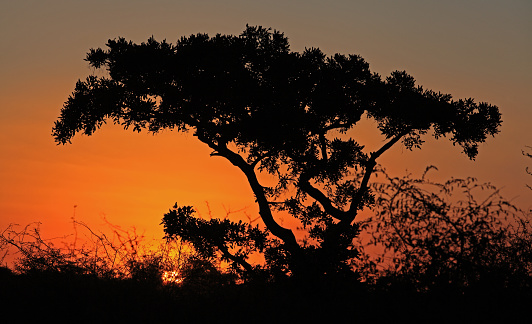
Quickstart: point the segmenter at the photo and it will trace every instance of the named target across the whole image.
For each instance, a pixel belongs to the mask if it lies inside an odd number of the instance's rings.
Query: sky
[[[86,223],[95,230],[105,226],[105,220],[125,228],[134,227],[149,238],[163,237],[161,217],[175,203],[194,206],[205,217],[210,209],[215,217],[229,213],[246,214],[255,219],[258,210],[244,176],[222,158],[209,157],[210,150],[191,135],[168,131],[155,135],[125,131],[119,127],[107,125],[90,137],[79,135],[74,137],[71,145],[56,145],[50,132],[63,104],[74,89],[77,80],[103,72],[92,69],[83,59],[90,48],[104,47],[107,40],[122,37],[135,42],[146,41],[150,36],[173,43],[182,36],[198,33],[240,34],[247,24],[269,27],[282,31],[289,39],[292,51],[301,51],[309,47],[318,47],[327,54],[360,54],[370,65],[371,70],[385,77],[395,70],[406,70],[425,88],[452,94],[455,99],[473,97],[478,102],[486,102],[499,106],[503,120],[501,133],[480,146],[480,153],[475,161],[471,161],[447,140],[428,140],[420,150],[409,151],[400,147],[391,148],[379,161],[393,175],[420,174],[428,164],[438,166],[437,179],[472,176],[501,188],[503,195],[522,208],[532,208],[532,191],[525,188],[532,180],[524,171],[532,162],[520,153],[532,144],[532,109],[529,98],[532,92],[532,0],[447,0],[300,1],[278,0],[270,1],[234,0],[216,1],[124,0],[117,1],[45,0],[0,0],[0,232],[12,224],[41,223],[42,236],[51,237],[72,233],[71,217]],[[362,132],[359,139],[371,151],[382,145],[381,139]]]

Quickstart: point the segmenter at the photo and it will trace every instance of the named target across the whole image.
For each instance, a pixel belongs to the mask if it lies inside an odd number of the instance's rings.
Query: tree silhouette
[[[65,103],[53,128],[56,143],[67,144],[77,132],[90,135],[109,120],[124,127],[156,133],[163,129],[193,132],[194,136],[213,150],[211,155],[224,157],[244,173],[255,196],[261,218],[269,232],[280,241],[275,251],[270,251],[279,264],[286,263],[291,273],[309,273],[313,276],[352,271],[348,261],[357,254],[352,242],[360,229],[355,220],[360,210],[373,202],[369,183],[379,157],[393,146],[401,144],[408,149],[420,148],[428,131],[436,138],[447,137],[454,144],[460,145],[467,156],[473,160],[478,152],[478,144],[498,133],[501,119],[498,107],[485,103],[476,103],[473,99],[453,100],[451,96],[417,86],[413,77],[402,71],[396,71],[384,79],[371,71],[361,56],[336,54],[328,57],[317,48],[309,48],[300,53],[290,51],[288,40],[281,32],[259,27],[247,26],[240,36],[199,34],[181,38],[175,45],[149,38],[146,43],[136,44],[121,38],[107,41],[107,49],[91,49],[85,58],[93,68],[107,68],[108,77],[89,76],[86,80],[77,82],[74,92]],[[373,119],[385,140],[383,146],[373,152],[365,152],[364,147],[354,139],[352,130],[362,118]],[[298,242],[292,229],[284,227],[274,218],[274,212],[283,210],[301,221],[309,236],[306,243]],[[277,181],[275,185],[265,188],[259,180],[260,173],[272,174]],[[178,232],[166,232],[170,236]]]
[[[399,178],[386,176],[387,182],[375,184],[378,193],[376,213],[367,224],[371,238],[368,244],[382,247],[384,252],[378,257],[365,256],[360,259],[367,264],[359,266],[367,271],[368,280],[377,275],[378,282],[385,285],[402,283],[420,291],[447,290],[451,288],[463,292],[469,289],[487,288],[496,289],[530,289],[532,274],[532,228],[530,220],[531,214],[524,212],[502,197],[498,189],[488,183],[480,183],[474,178],[454,179],[441,183],[430,181],[425,172],[421,179],[414,179],[409,176]]]

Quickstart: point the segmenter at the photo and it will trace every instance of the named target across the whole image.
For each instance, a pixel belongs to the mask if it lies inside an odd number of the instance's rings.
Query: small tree
[[[387,177],[388,182],[376,184],[378,193],[376,214],[367,224],[366,230],[371,236],[368,246],[378,246],[384,251],[377,257],[366,256],[361,267],[367,269],[366,278],[376,280],[382,284],[386,282],[405,283],[418,290],[422,291],[453,288],[462,291],[479,286],[504,289],[508,288],[529,289],[532,282],[532,223],[529,215],[517,208],[501,196],[498,190],[488,183],[478,183],[474,178],[460,179],[452,179],[442,184],[430,181],[425,175],[420,179]]]
[[[360,56],[336,54],[328,57],[318,49],[310,48],[300,53],[290,51],[288,40],[282,33],[259,27],[248,26],[240,36],[199,34],[181,38],[175,45],[150,39],[145,43],[135,44],[122,38],[107,41],[107,49],[91,49],[85,58],[93,68],[107,68],[109,77],[90,76],[84,81],[78,81],[74,92],[65,103],[53,128],[56,143],[67,144],[78,131],[90,135],[108,120],[136,131],[146,130],[156,133],[163,129],[193,132],[194,136],[213,150],[211,155],[226,158],[245,175],[257,202],[261,219],[269,232],[281,242],[275,252],[277,265],[286,264],[290,272],[315,276],[351,271],[348,260],[357,254],[351,242],[359,230],[355,220],[360,210],[373,202],[369,183],[379,157],[393,146],[402,143],[407,149],[420,148],[424,141],[423,136],[431,131],[435,138],[447,137],[455,144],[460,145],[471,160],[478,154],[478,144],[498,133],[501,119],[498,107],[485,103],[478,104],[471,99],[453,101],[450,95],[423,89],[407,72],[396,71],[385,79],[370,71],[369,66]],[[352,130],[363,117],[373,119],[386,142],[374,152],[367,152],[352,136]],[[306,244],[299,243],[292,229],[283,226],[273,217],[276,210],[283,210],[301,221],[311,240]],[[258,178],[261,173],[273,175],[277,181],[275,185],[268,187],[262,185]],[[170,229],[166,235],[180,234]],[[197,232],[197,236],[208,236],[203,232]]]

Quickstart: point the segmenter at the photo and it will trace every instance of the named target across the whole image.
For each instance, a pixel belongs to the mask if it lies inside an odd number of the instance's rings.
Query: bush
[[[126,231],[117,226],[111,225],[112,231],[111,236],[93,231],[83,223],[75,222],[74,224],[89,232],[81,246],[76,234],[74,240],[67,241],[68,237],[63,237],[63,242],[57,239],[49,240],[41,238],[40,223],[33,223],[23,227],[13,224],[3,231],[0,237],[0,248],[5,256],[8,252],[10,247],[14,247],[17,257],[14,264],[14,270],[15,274],[38,276],[48,275],[77,276],[90,276],[98,278],[117,279],[129,279],[161,284],[164,271],[174,271],[178,270],[187,253],[191,253],[177,241],[162,244],[155,249],[145,244],[143,236],[137,234],[135,230]]]
[[[493,185],[479,183],[475,178],[452,179],[442,184],[428,180],[425,173],[421,179],[413,179],[409,176],[398,178],[385,177],[389,181],[375,186],[379,195],[376,200],[376,215],[363,225],[371,236],[368,245],[383,250],[376,258],[366,252],[358,262],[366,280],[386,286],[393,285],[418,291],[449,289],[460,291],[475,289],[530,289],[532,282],[532,232],[531,215],[519,209],[503,198]]]

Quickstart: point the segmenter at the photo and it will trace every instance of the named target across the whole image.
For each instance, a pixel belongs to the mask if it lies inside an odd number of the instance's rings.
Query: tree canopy
[[[156,133],[163,129],[193,132],[194,136],[213,150],[211,155],[224,157],[244,173],[255,196],[261,218],[269,232],[279,239],[281,249],[291,264],[309,264],[307,260],[319,260],[319,273],[329,273],[349,268],[347,260],[356,255],[351,240],[359,232],[355,219],[359,211],[373,202],[369,182],[379,157],[394,145],[403,145],[408,149],[420,148],[429,134],[438,139],[445,136],[472,160],[478,155],[478,144],[499,132],[501,117],[497,106],[469,99],[453,100],[451,95],[425,89],[415,84],[415,79],[404,71],[395,71],[385,78],[371,72],[368,63],[358,55],[326,55],[318,48],[308,48],[301,52],[291,51],[287,37],[281,32],[261,27],[248,26],[239,36],[199,34],[181,38],[174,44],[151,38],[139,45],[121,38],[108,41],[107,48],[90,49],[86,59],[93,68],[106,68],[108,77],[89,76],[86,80],[77,82],[74,92],[65,103],[53,128],[56,143],[67,144],[77,132],[90,135],[108,121],[139,131],[145,130]],[[366,152],[350,131],[364,118],[372,119],[386,140],[383,146],[373,152]],[[293,231],[281,225],[274,217],[275,210],[285,210],[302,222],[314,244],[305,244],[297,241]],[[275,176],[277,183],[269,188],[261,185],[258,175],[261,171]],[[170,236],[178,232],[166,232]]]

